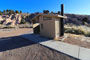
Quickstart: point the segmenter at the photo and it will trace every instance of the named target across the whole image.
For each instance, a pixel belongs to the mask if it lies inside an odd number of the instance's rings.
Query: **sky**
[[[42,12],[44,10],[54,11],[55,12],[60,11],[60,5],[63,4],[64,4],[65,8],[64,6],[65,12],[65,13],[69,13],[73,14],[71,13],[76,14],[81,14],[90,15],[90,0],[0,0],[0,10],[2,11],[8,9],[17,10],[21,11],[20,10],[24,12],[34,13],[35,12]]]

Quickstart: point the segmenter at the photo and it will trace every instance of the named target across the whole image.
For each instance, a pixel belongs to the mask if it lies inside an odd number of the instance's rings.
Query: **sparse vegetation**
[[[26,22],[24,16],[22,16],[21,23],[19,24],[25,24]]]
[[[2,28],[7,28],[5,29],[9,28],[7,29],[14,28],[15,28],[15,26],[6,26]]]
[[[22,11],[19,12],[22,13]]]
[[[16,9],[15,13],[19,13],[18,9],[17,11]]]
[[[90,15],[84,15],[72,14],[64,14],[68,17],[65,21],[65,25],[66,23],[70,23],[71,25],[71,23],[77,25],[86,25],[86,26],[90,25]]]
[[[11,10],[7,9],[7,10],[0,11],[0,15],[8,15],[18,13],[18,14],[23,12],[21,11],[15,10]]]
[[[31,28],[33,26],[31,24],[27,23],[25,24],[21,24],[17,27],[22,28]]]
[[[13,28],[32,28],[32,24],[27,23],[25,24],[19,24],[18,26],[14,26],[8,25],[8,26],[0,24],[0,29],[4,29]]]
[[[2,12],[0,10],[0,15],[2,15]]]
[[[86,26],[82,26],[81,24],[81,26],[71,25],[67,24],[66,26],[65,24],[65,32],[68,33],[79,34],[87,36],[90,36],[90,28]]]
[[[49,13],[49,10],[43,10],[44,15],[45,14]]]
[[[13,10],[9,10],[9,11],[5,13],[10,15],[11,14],[15,14],[15,12]]]
[[[89,22],[87,21],[89,20],[86,16],[85,18],[83,18],[82,22],[84,25]]]
[[[15,26],[8,25],[8,26],[0,24],[0,29],[8,28],[6,29],[11,28],[15,28]]]

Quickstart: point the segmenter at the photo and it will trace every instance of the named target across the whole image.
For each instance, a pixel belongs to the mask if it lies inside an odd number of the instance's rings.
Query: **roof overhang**
[[[33,19],[32,17],[31,21],[39,18],[39,16],[43,16],[50,17],[62,18],[66,19],[67,17],[66,16],[62,16],[58,14],[40,14],[36,15]]]

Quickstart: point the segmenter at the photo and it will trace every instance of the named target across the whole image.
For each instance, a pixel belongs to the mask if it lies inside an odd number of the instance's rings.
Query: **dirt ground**
[[[21,29],[0,29],[0,37],[8,37],[11,36],[9,37],[14,36],[21,35],[32,32],[34,30],[31,28],[23,28]]]
[[[3,31],[5,32],[0,32],[0,60],[79,60],[77,59],[67,55],[60,52],[58,52],[54,50],[41,45],[33,42],[22,37],[16,35],[19,35],[31,32],[33,30],[31,29],[20,29],[18,30],[12,30],[9,32]]]
[[[68,35],[66,39],[65,37],[65,40],[63,42],[75,45],[80,46],[86,48],[90,48],[90,42],[89,42],[86,40],[90,40],[86,38],[83,42],[82,39],[85,39],[82,37],[85,37],[81,35],[69,34]]]

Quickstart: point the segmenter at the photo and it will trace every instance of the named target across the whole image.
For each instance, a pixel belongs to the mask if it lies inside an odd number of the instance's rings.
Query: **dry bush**
[[[31,28],[33,26],[31,24],[27,23],[25,24],[20,24],[15,26],[9,25],[4,25],[0,24],[0,27],[1,29],[5,28],[9,29],[7,28]]]
[[[21,24],[17,26],[20,28],[31,28],[33,26],[31,24],[27,23],[25,24]]]
[[[10,26],[5,26],[2,28],[8,28],[6,29],[11,28],[16,28],[16,26],[14,26],[8,25]]]
[[[11,28],[15,28],[17,26],[7,25],[9,26],[0,24],[0,29],[8,28],[6,29]]]
[[[90,28],[86,26],[81,26],[83,25],[79,26],[73,25],[72,26],[68,25],[63,26],[65,27],[65,32],[67,33],[80,34],[87,36],[90,36]]]
[[[1,28],[5,27],[5,25],[0,24],[0,28]]]

